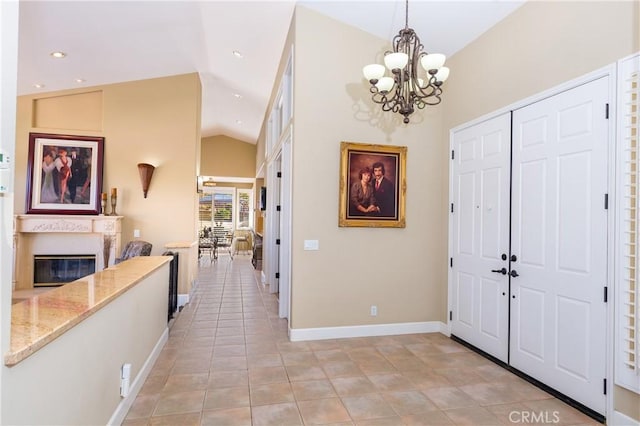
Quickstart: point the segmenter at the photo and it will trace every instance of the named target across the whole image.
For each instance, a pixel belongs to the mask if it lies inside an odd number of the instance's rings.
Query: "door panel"
[[[454,260],[451,273],[452,281],[452,311],[451,330],[453,334],[506,363],[508,350],[508,276],[491,271],[509,266],[500,256],[509,252],[509,189],[510,145],[510,113],[500,116],[454,134],[454,157],[452,166],[454,211],[452,215],[453,233],[452,237],[453,245],[452,249]]]
[[[514,111],[513,118],[512,222],[512,251],[519,259],[511,265],[520,275],[511,279],[511,318],[510,365],[600,413],[604,413],[605,343],[606,307],[602,297],[603,287],[607,281],[607,211],[604,207],[604,197],[607,190],[608,131],[604,112],[608,96],[608,78],[602,78]]]

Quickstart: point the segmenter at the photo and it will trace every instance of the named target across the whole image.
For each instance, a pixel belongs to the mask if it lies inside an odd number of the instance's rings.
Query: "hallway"
[[[599,424],[588,417],[439,333],[328,340],[308,342],[288,342],[287,321],[278,318],[276,297],[261,285],[248,256],[240,255],[231,260],[223,254],[216,263],[201,263],[198,282],[193,299],[178,315],[170,329],[169,339],[122,425],[323,425],[330,424],[353,425],[483,425],[549,423],[564,425]]]

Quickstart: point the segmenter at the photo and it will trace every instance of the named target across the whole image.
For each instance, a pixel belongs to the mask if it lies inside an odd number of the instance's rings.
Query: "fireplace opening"
[[[71,282],[88,275],[95,273],[95,269],[96,255],[34,255],[34,287],[55,286],[59,286]]]

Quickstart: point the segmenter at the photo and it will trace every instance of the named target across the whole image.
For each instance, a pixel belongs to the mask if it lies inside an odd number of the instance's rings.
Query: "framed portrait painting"
[[[339,227],[405,227],[406,164],[407,147],[341,142],[339,222]]]
[[[100,196],[102,185],[104,138],[100,137],[30,133],[27,174],[26,213],[31,214],[61,214],[96,215],[100,213]]]

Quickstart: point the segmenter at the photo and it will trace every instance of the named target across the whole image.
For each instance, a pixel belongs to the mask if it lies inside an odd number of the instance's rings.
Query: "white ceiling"
[[[20,1],[20,20],[18,94],[24,95],[195,72],[199,73],[202,83],[202,137],[222,134],[255,144],[263,120],[295,4],[294,0],[276,1],[272,0],[254,1],[235,0],[217,1],[24,1]],[[450,56],[520,6],[525,0],[488,0],[446,1],[412,0],[409,4],[409,26],[415,29],[428,52],[441,52]],[[308,0],[297,3],[389,40],[405,25],[405,3],[401,0],[336,1]],[[64,51],[68,57],[54,60],[49,54],[54,51]],[[235,49],[245,56],[241,59],[232,55]],[[37,89],[33,84],[43,84]]]

